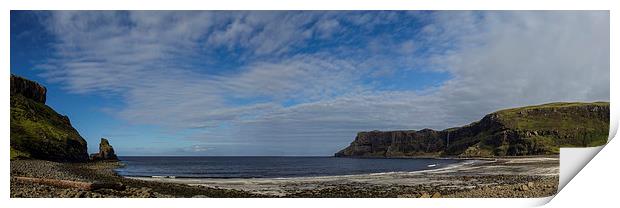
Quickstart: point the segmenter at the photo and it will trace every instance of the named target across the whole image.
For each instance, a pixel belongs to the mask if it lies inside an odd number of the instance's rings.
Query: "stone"
[[[533,188],[534,187],[534,183],[532,182],[528,182],[527,185],[529,188]]]
[[[440,198],[441,196],[442,195],[438,192],[436,192],[430,197],[433,198]]]
[[[422,194],[419,198],[431,198],[431,194],[430,196],[429,194],[425,192],[423,193]]]
[[[522,191],[529,191],[529,187],[527,185],[523,184],[524,185],[520,185],[519,190]]]

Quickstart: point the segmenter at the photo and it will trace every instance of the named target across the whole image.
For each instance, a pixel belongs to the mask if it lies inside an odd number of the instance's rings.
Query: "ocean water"
[[[396,159],[362,158],[316,157],[250,157],[241,156],[237,157],[119,157],[127,165],[116,170],[120,175],[144,177],[171,176],[179,178],[270,178],[343,175],[409,171],[415,171],[441,168],[461,162],[463,160],[441,159]]]

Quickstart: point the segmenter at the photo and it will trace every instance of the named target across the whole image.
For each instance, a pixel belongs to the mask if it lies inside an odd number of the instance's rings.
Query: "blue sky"
[[[99,137],[107,137],[120,155],[330,155],[347,145],[358,131],[433,128],[440,129],[469,123],[492,111],[502,108],[556,101],[590,101],[609,100],[609,13],[604,11],[559,12],[337,11],[201,11],[79,11],[11,11],[11,72],[40,82],[48,88],[48,104],[61,113],[69,116],[74,126],[88,142],[90,152],[96,151]]]

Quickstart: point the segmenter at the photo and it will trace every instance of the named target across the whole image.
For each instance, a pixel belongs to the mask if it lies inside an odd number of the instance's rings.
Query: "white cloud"
[[[97,12],[55,12],[50,27],[59,39],[57,46],[57,58],[41,64],[43,73],[49,80],[61,82],[68,90],[77,93],[110,93],[122,96],[126,104],[118,112],[119,116],[133,123],[158,125],[170,128],[200,128],[205,130],[190,138],[203,145],[228,143],[286,146],[278,151],[283,155],[302,151],[309,154],[330,154],[350,142],[357,131],[368,130],[443,128],[466,124],[481,118],[484,114],[502,108],[558,101],[586,101],[609,100],[609,12],[601,11],[484,12],[447,12],[413,13],[426,26],[406,40],[383,39],[375,37],[366,45],[355,48],[344,47],[328,51],[288,54],[295,49],[303,48],[310,37],[317,35],[327,38],[345,30],[341,22],[370,27],[391,22],[398,25],[398,15],[388,12],[349,13],[341,17],[334,12],[141,12],[119,13]],[[451,78],[437,87],[413,91],[381,91],[362,81],[366,77],[392,75],[399,70],[411,70],[448,72]],[[220,73],[220,68],[191,63],[218,61],[208,52],[222,47],[245,62],[239,68]],[[225,152],[234,144],[212,149]],[[254,150],[253,154],[260,154],[260,150]]]

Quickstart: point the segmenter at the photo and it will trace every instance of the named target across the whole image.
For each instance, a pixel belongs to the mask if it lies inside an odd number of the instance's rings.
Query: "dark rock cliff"
[[[86,142],[72,126],[67,116],[61,115],[45,104],[46,98],[46,88],[35,82],[17,76],[11,75],[11,83],[10,106],[11,115],[10,120],[10,148],[11,158],[31,158],[56,161],[80,162],[88,160],[87,147]]]
[[[47,89],[41,85],[37,83],[21,77],[13,75],[11,75],[11,79],[10,83],[11,87],[10,94],[12,96],[18,94],[20,94],[27,98],[31,99],[36,102],[43,103],[43,105],[46,101],[46,95]]]
[[[555,103],[503,110],[486,115],[481,120],[465,126],[438,131],[429,129],[425,129],[418,131],[381,131],[359,132],[353,142],[349,146],[334,155],[339,156],[372,157],[452,156],[473,157],[539,155],[559,154],[559,147],[582,147],[604,145],[607,140],[609,129],[609,102],[597,102],[595,103]]]

